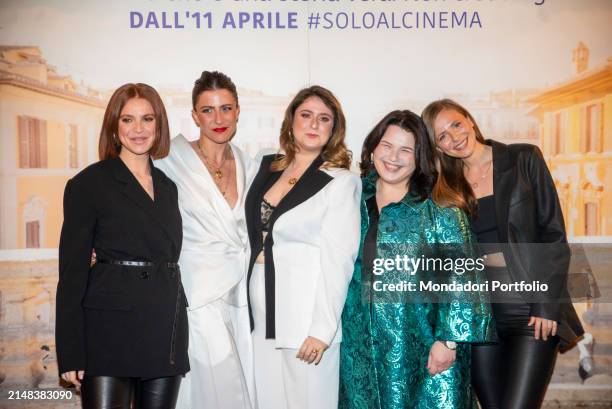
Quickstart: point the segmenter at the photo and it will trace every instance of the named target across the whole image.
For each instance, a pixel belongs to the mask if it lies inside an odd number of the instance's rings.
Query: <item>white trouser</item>
[[[252,333],[253,341],[255,380],[258,409],[337,409],[338,405],[339,375],[339,356],[340,344],[336,343],[326,350],[321,361],[318,365],[308,364],[296,358],[299,349],[285,348],[276,348],[274,339],[265,339],[265,281],[263,264],[256,263],[253,268],[250,284],[250,296],[255,328]]]
[[[186,375],[181,384],[176,409],[252,409],[248,385],[252,374],[248,373],[252,367],[250,362],[241,362],[241,358],[247,360],[249,354],[244,352],[245,348],[250,348],[248,313],[245,306],[239,308],[229,304],[224,297],[200,308],[188,311],[189,333],[189,359],[191,370]],[[242,316],[243,323],[233,322],[236,318]]]

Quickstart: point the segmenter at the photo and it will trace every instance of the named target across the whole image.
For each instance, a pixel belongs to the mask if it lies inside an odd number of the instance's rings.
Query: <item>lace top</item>
[[[273,212],[274,211],[276,207],[267,202],[265,198],[263,200],[262,198],[261,209],[261,217],[262,229],[265,233],[269,231],[269,221]]]

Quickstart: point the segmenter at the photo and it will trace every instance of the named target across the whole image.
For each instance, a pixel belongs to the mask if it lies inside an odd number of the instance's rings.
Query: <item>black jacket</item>
[[[182,242],[182,230],[176,185],[151,164],[155,201],[151,199],[122,161],[117,158],[99,162],[90,166],[67,182],[64,197],[64,217],[59,250],[59,279],[57,291],[56,340],[59,372],[84,369],[88,375],[96,375],[149,378],[182,374],[189,370],[187,354],[187,324],[185,302],[178,270],[161,264],[178,260]],[[152,267],[137,267],[107,264],[104,260],[147,261],[159,263]],[[98,263],[89,267],[93,248],[96,252]]]
[[[559,323],[558,332],[562,349],[572,344],[584,331],[567,293],[567,275],[570,258],[570,251],[567,241],[563,217],[554,183],[539,148],[528,144],[517,144],[507,145],[491,140],[486,140],[493,150],[493,185],[497,223],[501,243],[508,243],[503,250],[507,265],[514,281],[538,281],[549,285],[548,296],[535,301],[530,299],[531,315],[553,320]]]

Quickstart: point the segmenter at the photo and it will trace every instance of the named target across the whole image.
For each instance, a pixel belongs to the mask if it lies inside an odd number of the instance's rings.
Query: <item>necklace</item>
[[[211,171],[214,175],[216,179],[220,181],[224,175],[221,169],[222,169],[226,161],[228,156],[233,156],[230,150],[227,156],[224,151],[223,157],[221,163],[217,166],[215,166],[209,162],[209,160],[202,149],[198,139],[197,144],[198,149],[205,161],[206,166],[210,171],[213,167],[214,172]]]
[[[289,166],[285,169],[286,170],[282,173],[288,177],[287,182],[290,186],[294,186],[300,179],[306,171],[310,165],[309,164],[298,166],[295,161],[290,164],[290,166],[293,166],[293,169],[289,170]],[[294,174],[296,176],[289,176],[290,173]]]
[[[474,182],[472,182],[466,178],[466,179],[473,189],[477,189],[479,185],[479,183],[482,183],[486,177],[492,165],[492,160],[489,160],[486,169],[483,171],[481,176]]]
[[[222,169],[228,157],[224,151],[223,160],[219,166],[212,166],[209,162],[207,157],[204,153],[202,149],[198,140],[196,144],[198,148],[198,153],[204,160],[205,167],[206,167],[213,177],[213,181],[221,193],[224,198],[225,198],[231,177],[231,170],[229,173],[228,177],[227,177],[223,186],[220,184],[224,176],[225,176],[221,169]],[[230,148],[229,153],[229,157],[234,157]]]
[[[289,178],[287,181],[289,185],[294,186],[298,181],[302,175],[300,174],[304,172],[302,172],[298,170],[298,172],[295,172],[295,167],[292,173],[297,173],[297,175]]]
[[[225,198],[227,190],[229,183],[230,178],[229,176],[226,180],[224,185],[223,188],[221,187],[219,183],[215,182],[215,183],[219,189],[219,190],[224,198]]]

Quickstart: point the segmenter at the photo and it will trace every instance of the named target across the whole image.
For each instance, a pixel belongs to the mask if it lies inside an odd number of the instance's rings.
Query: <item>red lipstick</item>
[[[213,128],[213,131],[218,133],[222,133],[224,132],[229,128],[225,127],[222,127],[218,128]]]

